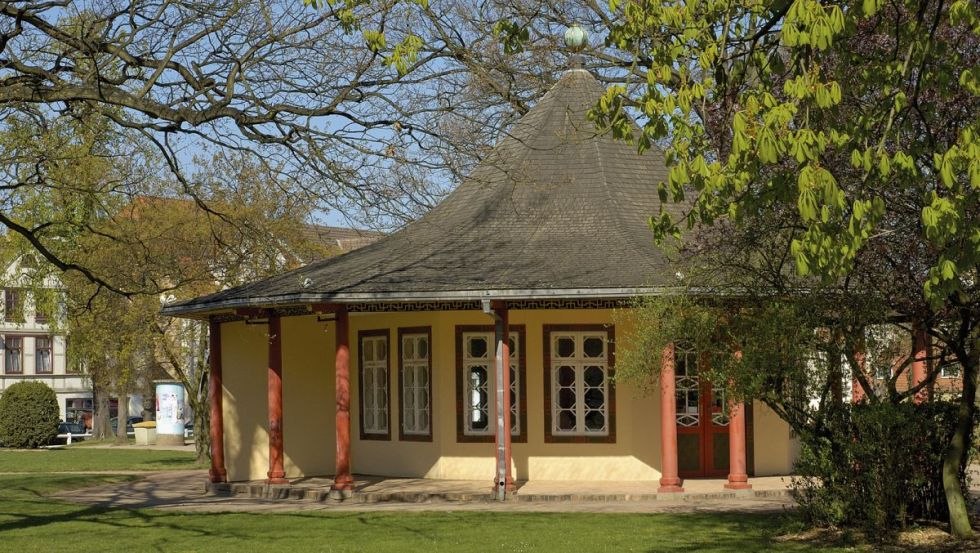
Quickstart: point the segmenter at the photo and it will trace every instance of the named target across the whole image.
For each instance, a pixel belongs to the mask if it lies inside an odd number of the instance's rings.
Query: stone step
[[[248,483],[211,483],[206,487],[209,494],[221,496],[242,497],[253,499],[291,500],[318,502],[337,500],[354,503],[377,503],[484,502],[495,501],[492,494],[434,491],[357,491],[349,492],[343,496],[326,488]],[[543,493],[523,494],[516,492],[510,496],[509,501],[541,503],[570,502],[704,501],[731,500],[758,498],[782,498],[790,496],[789,490],[739,490],[735,491],[638,494],[566,493],[552,494]]]

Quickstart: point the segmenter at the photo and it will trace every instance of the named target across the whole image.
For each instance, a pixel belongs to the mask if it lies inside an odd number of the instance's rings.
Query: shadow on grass
[[[345,533],[367,535],[401,533],[414,536],[422,542],[443,543],[452,539],[461,540],[461,534],[483,526],[485,532],[475,541],[488,551],[494,545],[507,550],[525,550],[588,551],[596,549],[615,551],[620,550],[700,552],[759,551],[813,551],[813,546],[798,543],[776,544],[771,539],[788,516],[776,514],[748,514],[706,513],[672,514],[542,513],[526,512],[517,513],[466,511],[412,512],[362,512],[349,515],[323,511],[282,514],[284,518],[303,520],[307,526],[326,521],[338,522]]]
[[[671,551],[716,553],[732,551],[896,551],[862,545],[845,535],[837,539],[774,539],[784,533],[798,533],[805,528],[790,512],[728,513],[709,512],[641,514],[497,512],[483,511],[344,511],[331,509],[329,503],[314,511],[227,513],[166,511],[147,507],[193,503],[194,499],[183,492],[194,484],[185,473],[172,473],[169,480],[145,479],[139,476],[31,475],[0,477],[0,533],[43,550],[46,542],[56,549],[70,543],[78,550],[111,550],[125,542],[144,549],[175,550],[186,544],[192,549],[227,550],[235,548],[292,551],[320,550],[328,545],[334,551],[423,551],[427,553],[464,550],[485,551],[645,551],[651,553]],[[88,492],[90,504],[80,505],[51,498],[47,494],[93,485],[98,487],[70,492],[79,496]],[[929,548],[922,551],[958,551],[950,548]],[[284,501],[270,502],[274,509],[282,509]]]
[[[117,528],[132,528],[139,525],[147,525],[172,531],[190,532],[196,535],[216,535],[205,528],[189,528],[175,522],[168,522],[168,518],[174,518],[173,514],[160,511],[120,508],[114,506],[126,496],[122,493],[106,496],[103,500],[87,505],[83,505],[53,499],[47,495],[52,492],[110,484],[140,479],[134,476],[117,476],[25,475],[16,482],[2,482],[3,488],[0,492],[0,535],[17,530],[37,529],[62,524],[92,524]]]
[[[96,502],[83,506],[54,500],[45,494],[66,488],[121,482],[121,477],[56,475],[43,475],[0,483],[0,532],[43,547],[43,539],[64,546],[64,535],[73,535],[80,551],[94,546],[100,535],[147,548],[169,549],[185,541],[204,548],[205,541],[225,550],[238,541],[253,547],[260,543],[272,550],[297,550],[319,549],[328,542],[335,551],[455,551],[459,550],[606,551],[759,551],[771,549],[767,525],[772,525],[773,515],[664,514],[638,515],[591,513],[517,513],[474,511],[404,512],[396,511],[374,512],[329,510],[280,513],[181,513],[142,508],[175,497],[166,482],[127,477],[135,483],[125,486],[103,486],[92,491]],[[786,544],[775,549],[786,551],[802,551],[810,548]],[[112,543],[100,545],[111,550]]]

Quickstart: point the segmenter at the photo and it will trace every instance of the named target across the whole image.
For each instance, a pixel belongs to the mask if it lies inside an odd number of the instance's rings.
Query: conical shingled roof
[[[638,156],[633,147],[606,134],[599,135],[585,113],[596,103],[604,88],[587,70],[570,69],[458,188],[425,216],[386,238],[341,256],[326,259],[287,273],[165,308],[165,314],[186,314],[238,307],[330,302],[452,300],[505,298],[626,297],[678,286],[664,254],[655,246],[646,220],[660,209],[656,183],[667,178],[662,153],[655,149]]]

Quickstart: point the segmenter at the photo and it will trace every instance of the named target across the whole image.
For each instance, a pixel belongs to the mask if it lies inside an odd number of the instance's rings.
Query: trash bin
[[[138,445],[154,445],[156,442],[156,435],[157,433],[155,421],[147,421],[134,424],[135,444]]]

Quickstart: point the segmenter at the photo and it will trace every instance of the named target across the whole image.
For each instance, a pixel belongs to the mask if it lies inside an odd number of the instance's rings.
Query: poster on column
[[[156,387],[156,412],[157,434],[184,436],[184,421],[183,416],[185,399],[183,385],[176,381],[155,381]]]

